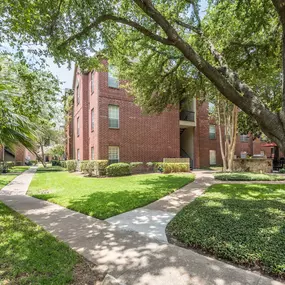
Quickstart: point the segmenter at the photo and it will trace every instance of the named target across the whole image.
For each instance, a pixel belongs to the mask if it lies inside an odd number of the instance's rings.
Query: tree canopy
[[[55,103],[58,99],[58,95],[60,90],[59,85],[59,81],[50,73],[40,69],[36,69],[14,58],[13,55],[2,53],[0,56],[0,107],[1,111],[0,120],[0,144],[13,149],[18,143],[22,144],[29,149],[35,151],[35,149],[40,127],[47,123],[54,117]]]
[[[18,46],[20,51],[24,44],[39,45],[44,48],[32,51],[40,53],[49,53],[59,62],[75,60],[83,68],[93,68],[99,64],[97,55],[106,56],[113,63],[118,66],[119,72],[123,79],[129,80],[128,88],[136,97],[137,102],[150,112],[162,110],[171,104],[177,104],[181,99],[204,94],[211,90],[216,90],[237,106],[258,123],[263,132],[285,151],[285,91],[284,87],[285,49],[285,0],[232,0],[209,1],[208,8],[205,17],[199,19],[199,0],[136,0],[94,1],[84,0],[79,2],[74,0],[20,1],[3,0],[0,8],[1,22],[0,39]]]

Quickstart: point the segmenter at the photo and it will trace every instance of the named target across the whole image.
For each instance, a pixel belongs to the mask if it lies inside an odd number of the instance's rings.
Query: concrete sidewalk
[[[167,238],[165,232],[166,226],[181,209],[203,193],[207,187],[215,183],[212,171],[193,171],[196,177],[195,181],[188,184],[175,192],[160,199],[148,205],[110,218],[105,221],[124,230],[132,230],[149,237],[157,239],[161,241],[167,242]]]
[[[127,285],[246,285],[279,285],[283,284],[255,273],[241,269],[223,262],[201,255],[189,250],[166,244],[131,231],[122,231],[106,222],[75,212],[54,204],[23,195],[28,188],[34,169],[19,175],[15,182],[8,185],[0,192],[0,199],[8,206],[32,220],[61,240],[66,242],[74,249],[96,265],[108,268],[108,273]]]

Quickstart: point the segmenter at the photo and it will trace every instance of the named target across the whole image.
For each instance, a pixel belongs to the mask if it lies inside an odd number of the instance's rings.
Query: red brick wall
[[[100,81],[99,74],[101,73],[95,72],[94,73],[94,91],[91,95],[91,74],[90,72],[88,76],[89,82],[89,91],[88,89],[89,103],[88,113],[89,127],[88,131],[89,135],[89,159],[91,159],[91,148],[94,147],[94,159],[99,159],[99,79]],[[94,131],[91,131],[91,111],[94,107]]]
[[[89,160],[89,146],[88,148],[89,141],[88,130],[89,132],[88,109],[89,105],[88,96],[88,75],[76,72],[76,77],[74,89],[74,117],[73,121],[74,139],[74,158],[77,159],[77,149],[81,150],[80,151],[80,160]],[[80,104],[77,103],[77,90],[76,92],[77,78],[80,85]],[[79,117],[80,133],[78,137],[77,133],[77,118]]]
[[[127,95],[124,89],[108,88],[108,76],[107,72],[100,72],[99,87],[100,94],[99,99],[99,159],[108,159],[108,146],[120,146],[120,161],[124,161],[128,162],[135,161],[162,161],[163,158],[170,157],[179,157],[180,153],[179,122],[179,114],[178,110],[168,111],[156,116],[143,115],[140,108],[133,103],[133,98]],[[108,124],[108,104],[119,105],[119,129],[109,129]]]

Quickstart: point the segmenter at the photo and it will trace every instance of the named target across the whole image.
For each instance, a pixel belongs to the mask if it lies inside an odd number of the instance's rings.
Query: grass
[[[9,173],[15,173],[19,174],[29,169],[31,167],[29,166],[15,166],[9,169]]]
[[[242,172],[238,172],[236,173],[218,173],[214,174],[215,179],[225,181],[283,181],[285,180],[285,176],[281,176],[272,174],[264,174],[254,173]]]
[[[80,257],[65,244],[58,241],[40,227],[36,225],[26,218],[12,210],[0,202],[0,284],[70,284],[73,280],[78,278],[74,272],[77,268],[86,267],[83,259]],[[18,175],[2,174],[0,180],[0,189]]]
[[[188,247],[196,248],[238,264],[257,269],[280,278],[285,278],[285,185],[275,185],[249,184],[245,185],[237,184],[221,184],[209,187],[205,194],[194,201],[181,210],[178,214],[167,226],[167,234],[181,242]]]
[[[131,210],[148,204],[178,189],[194,180],[194,174],[146,174],[121,177],[107,178],[92,178],[66,172],[67,171],[55,172],[44,171],[36,173],[27,193],[34,197],[50,201],[82,213],[101,219],[105,219]]]
[[[14,179],[17,175],[16,174],[12,174],[9,173],[5,174],[0,174],[0,190],[6,185]]]
[[[71,282],[73,278],[73,268],[78,260],[77,254],[66,245],[58,241],[44,230],[27,219],[13,211],[0,202],[0,276],[1,284],[67,284]]]

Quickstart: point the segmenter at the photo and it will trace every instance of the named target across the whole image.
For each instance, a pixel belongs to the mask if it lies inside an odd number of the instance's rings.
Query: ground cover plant
[[[285,185],[251,184],[244,185],[238,184],[220,184],[209,187],[204,195],[198,198],[184,208],[178,214],[167,226],[167,235],[178,240],[188,247],[197,248],[221,258],[256,269],[258,268],[265,273],[273,275],[285,279]]]
[[[65,171],[51,172],[42,170],[42,172],[37,172],[34,177],[27,193],[34,197],[50,201],[82,213],[101,219],[105,219],[110,217],[148,204],[178,189],[194,180],[194,175],[189,173],[177,174],[145,174],[121,177],[103,178],[86,177]]]
[[[234,173],[218,173],[214,174],[215,179],[219,180],[228,181],[280,181],[285,180],[285,177],[283,176],[271,174],[261,174],[257,173],[241,172],[238,172]]]

